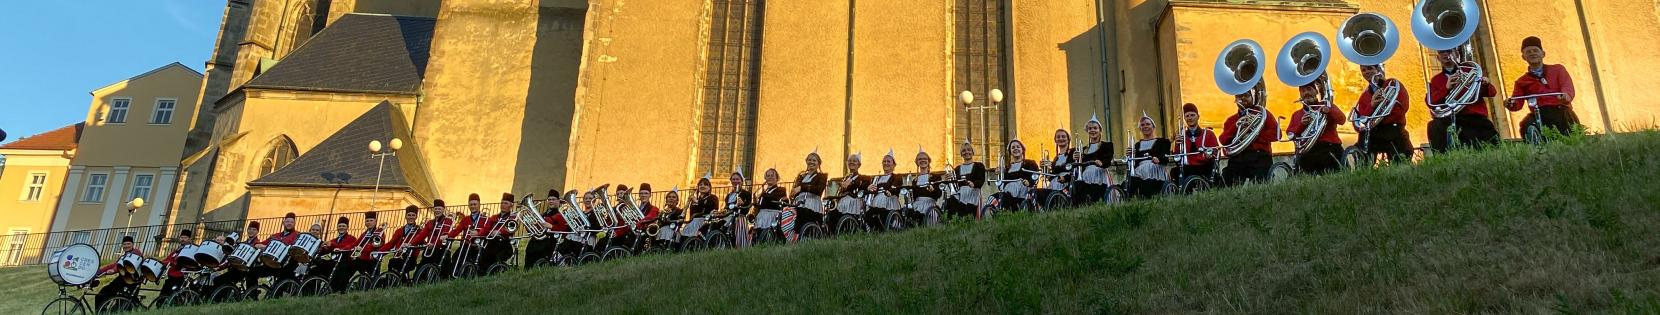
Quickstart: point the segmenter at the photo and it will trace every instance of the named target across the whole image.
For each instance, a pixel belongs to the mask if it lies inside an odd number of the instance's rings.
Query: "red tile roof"
[[[18,140],[2,145],[0,145],[0,149],[45,150],[68,150],[75,149],[82,131],[84,127],[84,123],[78,123],[67,126],[43,133],[18,139]]]

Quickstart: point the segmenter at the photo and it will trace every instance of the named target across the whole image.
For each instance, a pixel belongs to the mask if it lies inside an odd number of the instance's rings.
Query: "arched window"
[[[297,155],[297,151],[292,141],[287,136],[279,136],[277,139],[273,140],[264,152],[264,154],[260,161],[260,165],[259,172],[257,177],[262,177],[271,173],[293,162]]]

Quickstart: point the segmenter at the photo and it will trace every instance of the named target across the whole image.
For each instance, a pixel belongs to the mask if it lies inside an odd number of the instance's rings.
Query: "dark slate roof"
[[[385,157],[384,169],[380,169],[380,188],[405,188],[424,193],[429,187],[416,162],[418,160],[409,129],[403,123],[401,111],[391,103],[383,101],[327,138],[310,150],[302,154],[291,163],[272,173],[248,183],[251,186],[332,187],[371,188],[376,182],[377,167],[381,167],[379,159],[371,157],[367,147],[370,140],[380,140],[384,144],[394,137],[404,139],[404,145],[397,155]]]
[[[341,92],[358,92],[416,94],[424,78],[435,22],[433,18],[381,15],[347,14],[323,30],[268,70],[248,82],[244,87]]]
[[[41,150],[71,150],[77,147],[79,139],[84,128],[84,123],[77,123],[39,134],[21,138],[9,143],[0,146],[0,149]]]

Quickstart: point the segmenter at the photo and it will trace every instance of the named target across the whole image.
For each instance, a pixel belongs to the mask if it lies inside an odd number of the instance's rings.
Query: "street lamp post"
[[[124,236],[131,232],[131,224],[132,218],[136,210],[144,206],[145,202],[142,198],[136,198],[136,197],[127,203],[127,207],[128,217],[126,225],[122,234]],[[137,239],[136,234],[134,234],[134,238]]]
[[[377,167],[377,174],[371,198],[377,200],[370,203],[378,205],[378,188],[380,184],[384,166],[385,158],[389,156],[396,156],[396,151],[401,150],[402,143],[401,139],[394,138],[389,141],[388,151],[382,153],[382,143],[378,140],[372,140],[369,144],[369,149],[371,153],[371,158],[377,158],[379,161]]]
[[[1004,93],[999,89],[993,89],[988,92],[987,98],[990,102],[985,106],[971,106],[974,98],[973,93],[966,90],[959,93],[959,100],[971,114],[975,110],[981,110],[980,119],[982,123],[980,130],[983,146],[982,151],[987,155],[989,163],[989,154],[991,154],[993,146],[990,142],[989,131],[989,114],[987,110],[995,109],[1000,107],[1000,103],[1004,100]]]

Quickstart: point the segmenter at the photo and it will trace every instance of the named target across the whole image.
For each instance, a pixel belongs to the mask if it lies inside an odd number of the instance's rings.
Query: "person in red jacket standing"
[[[1528,37],[1522,43],[1522,56],[1529,66],[1528,71],[1515,80],[1511,101],[1506,103],[1506,108],[1512,112],[1528,109],[1527,100],[1536,100],[1537,109],[1527,115],[1520,123],[1520,130],[1530,130],[1529,126],[1540,124],[1566,136],[1573,132],[1573,126],[1579,124],[1578,118],[1573,110],[1571,102],[1575,97],[1574,83],[1565,67],[1561,65],[1548,65],[1543,62],[1546,54],[1542,47],[1540,38]]]
[[[1185,185],[1185,176],[1197,176],[1208,179],[1213,175],[1213,170],[1216,162],[1215,158],[1220,146],[1218,138],[1211,129],[1199,127],[1200,114],[1195,104],[1188,103],[1183,105],[1183,127],[1176,137],[1176,148],[1174,153],[1179,155],[1180,166],[1171,170],[1173,174],[1171,178],[1181,185]]]
[[[1382,64],[1377,65],[1362,65],[1361,70],[1369,85],[1355,102],[1356,114],[1366,117],[1352,118],[1359,120],[1365,118],[1362,123],[1357,123],[1354,127],[1362,136],[1363,147],[1370,155],[1385,154],[1390,160],[1399,163],[1410,159],[1413,151],[1409,133],[1404,127],[1409,106],[1409,93],[1399,81],[1388,77]],[[1387,99],[1383,92],[1391,86],[1399,88],[1393,100]],[[1391,103],[1389,112],[1374,116],[1379,107]]]
[[[1437,153],[1444,152],[1450,147],[1453,135],[1449,135],[1449,129],[1456,125],[1457,132],[1456,137],[1459,145],[1467,147],[1493,145],[1499,142],[1498,134],[1489,116],[1488,105],[1485,98],[1496,96],[1496,88],[1486,78],[1476,78],[1479,97],[1472,103],[1468,104],[1452,115],[1433,119],[1428,125],[1427,131],[1432,149]],[[1448,103],[1448,96],[1459,82],[1450,81],[1450,77],[1458,72],[1460,68],[1475,63],[1464,60],[1465,56],[1460,50],[1443,50],[1437,52],[1437,57],[1442,67],[1442,71],[1434,76],[1428,86],[1428,105],[1432,111],[1441,107],[1459,105]]]

